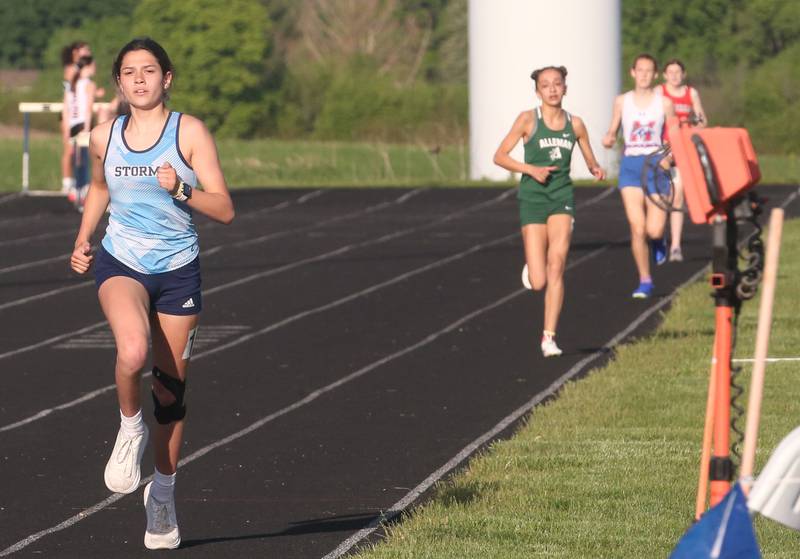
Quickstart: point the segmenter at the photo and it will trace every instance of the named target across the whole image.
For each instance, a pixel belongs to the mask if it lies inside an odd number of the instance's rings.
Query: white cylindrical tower
[[[599,162],[606,170],[616,174],[617,153],[602,147],[601,140],[610,123],[613,102],[620,89],[621,30],[620,25],[621,11],[620,0],[562,0],[555,2],[544,0],[469,0],[469,58],[470,178],[477,179],[506,180],[510,174],[492,163],[494,152],[519,113],[538,104],[530,74],[534,69],[551,65],[568,67],[567,94],[564,100],[564,108],[582,118],[587,126],[592,147]],[[592,178],[576,145],[572,160],[572,177],[577,178]],[[523,160],[521,142],[512,154],[516,159]]]

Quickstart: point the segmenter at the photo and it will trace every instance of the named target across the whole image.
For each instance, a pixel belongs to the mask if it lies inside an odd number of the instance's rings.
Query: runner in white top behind
[[[616,136],[621,124],[625,146],[619,174],[619,187],[631,233],[631,249],[639,276],[639,284],[632,294],[633,298],[646,298],[652,295],[654,287],[651,274],[647,240],[650,239],[655,263],[662,264],[666,259],[666,248],[663,237],[667,213],[646,196],[642,186],[642,173],[646,157],[662,147],[662,131],[666,117],[675,115],[672,102],[658,93],[652,86],[657,70],[656,59],[648,54],[640,54],[635,58],[630,72],[635,84],[634,89],[617,97],[614,102],[612,120],[603,142],[605,148],[612,148],[616,141]],[[649,194],[669,183],[665,177],[657,177],[649,173],[646,186]]]

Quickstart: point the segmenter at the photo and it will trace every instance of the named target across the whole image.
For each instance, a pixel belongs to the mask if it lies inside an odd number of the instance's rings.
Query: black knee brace
[[[154,414],[158,423],[166,425],[173,422],[182,420],[186,414],[186,407],[184,401],[185,383],[154,366],[152,373],[154,378],[175,397],[175,401],[171,404],[167,406],[162,405],[153,390],[152,394],[154,405]]]

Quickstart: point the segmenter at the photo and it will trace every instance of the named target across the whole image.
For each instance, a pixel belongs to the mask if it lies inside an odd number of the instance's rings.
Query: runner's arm
[[[539,167],[521,162],[511,157],[510,153],[521,139],[526,138],[531,132],[533,117],[531,111],[523,111],[517,118],[508,133],[502,141],[495,154],[493,160],[495,164],[507,170],[522,174],[526,174],[532,177],[540,183],[546,182],[551,171],[558,168],[554,166],[550,167]]]
[[[70,262],[73,270],[81,274],[86,272],[89,268],[93,259],[91,252],[91,239],[109,203],[109,194],[103,167],[103,162],[113,120],[99,125],[91,132],[89,149],[92,168],[92,178],[85,201],[80,227],[75,242]]]
[[[573,127],[575,131],[576,137],[583,156],[588,168],[594,177],[598,180],[603,180],[605,177],[605,172],[595,158],[590,142],[587,129],[582,119],[573,114]]]
[[[665,118],[665,125],[666,123],[666,119],[676,116],[674,105],[671,99],[670,99],[663,95],[662,99]]]
[[[86,118],[83,129],[84,132],[90,132],[93,115],[93,111],[96,89],[96,84],[90,80],[87,86],[86,93],[86,105],[85,110]]]
[[[213,137],[202,121],[185,113],[181,118],[180,135],[179,141],[181,147],[186,146],[183,155],[194,170],[202,189],[195,189],[190,199],[186,201],[187,205],[212,219],[221,223],[228,224],[233,220],[235,213],[234,208],[221,167],[216,146]]]
[[[707,126],[707,117],[703,107],[701,101],[699,93],[695,88],[691,88],[690,93],[692,101],[693,111],[699,120],[697,127],[703,127]]]
[[[622,114],[623,96],[620,95],[615,98],[612,115],[612,119],[607,132],[602,141],[603,146],[607,148],[612,148],[615,144],[617,135],[621,122]]]

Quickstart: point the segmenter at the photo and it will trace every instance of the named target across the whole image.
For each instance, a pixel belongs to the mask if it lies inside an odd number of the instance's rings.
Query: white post
[[[24,112],[24,128],[23,143],[22,166],[22,189],[23,193],[27,193],[29,189],[29,135],[30,121],[29,112]]]
[[[582,118],[587,126],[592,147],[599,162],[608,171],[616,172],[617,154],[602,147],[601,140],[610,122],[613,102],[620,89],[621,29],[621,0],[562,0],[555,2],[544,0],[469,0],[470,179],[504,180],[509,178],[509,173],[493,164],[493,153],[520,111],[533,108],[537,103],[530,74],[534,69],[549,65],[566,66],[568,90],[563,107]],[[577,178],[592,178],[577,148],[573,158],[572,177]],[[522,160],[521,144],[511,155]]]
[[[50,190],[30,192],[30,178],[29,174],[30,160],[30,113],[61,113],[63,106],[63,102],[20,102],[18,106],[19,112],[23,114],[24,120],[23,152],[22,157],[22,190],[23,194],[29,194],[54,193]],[[95,112],[107,107],[109,103],[94,103],[93,108]],[[60,194],[56,190],[55,194]]]
[[[776,287],[784,213],[782,208],[774,208],[771,212],[760,303],[757,326],[755,351],[747,413],[746,427],[740,472],[740,477],[746,492],[751,487],[754,468],[766,365],[770,333],[772,322],[772,313]]]

